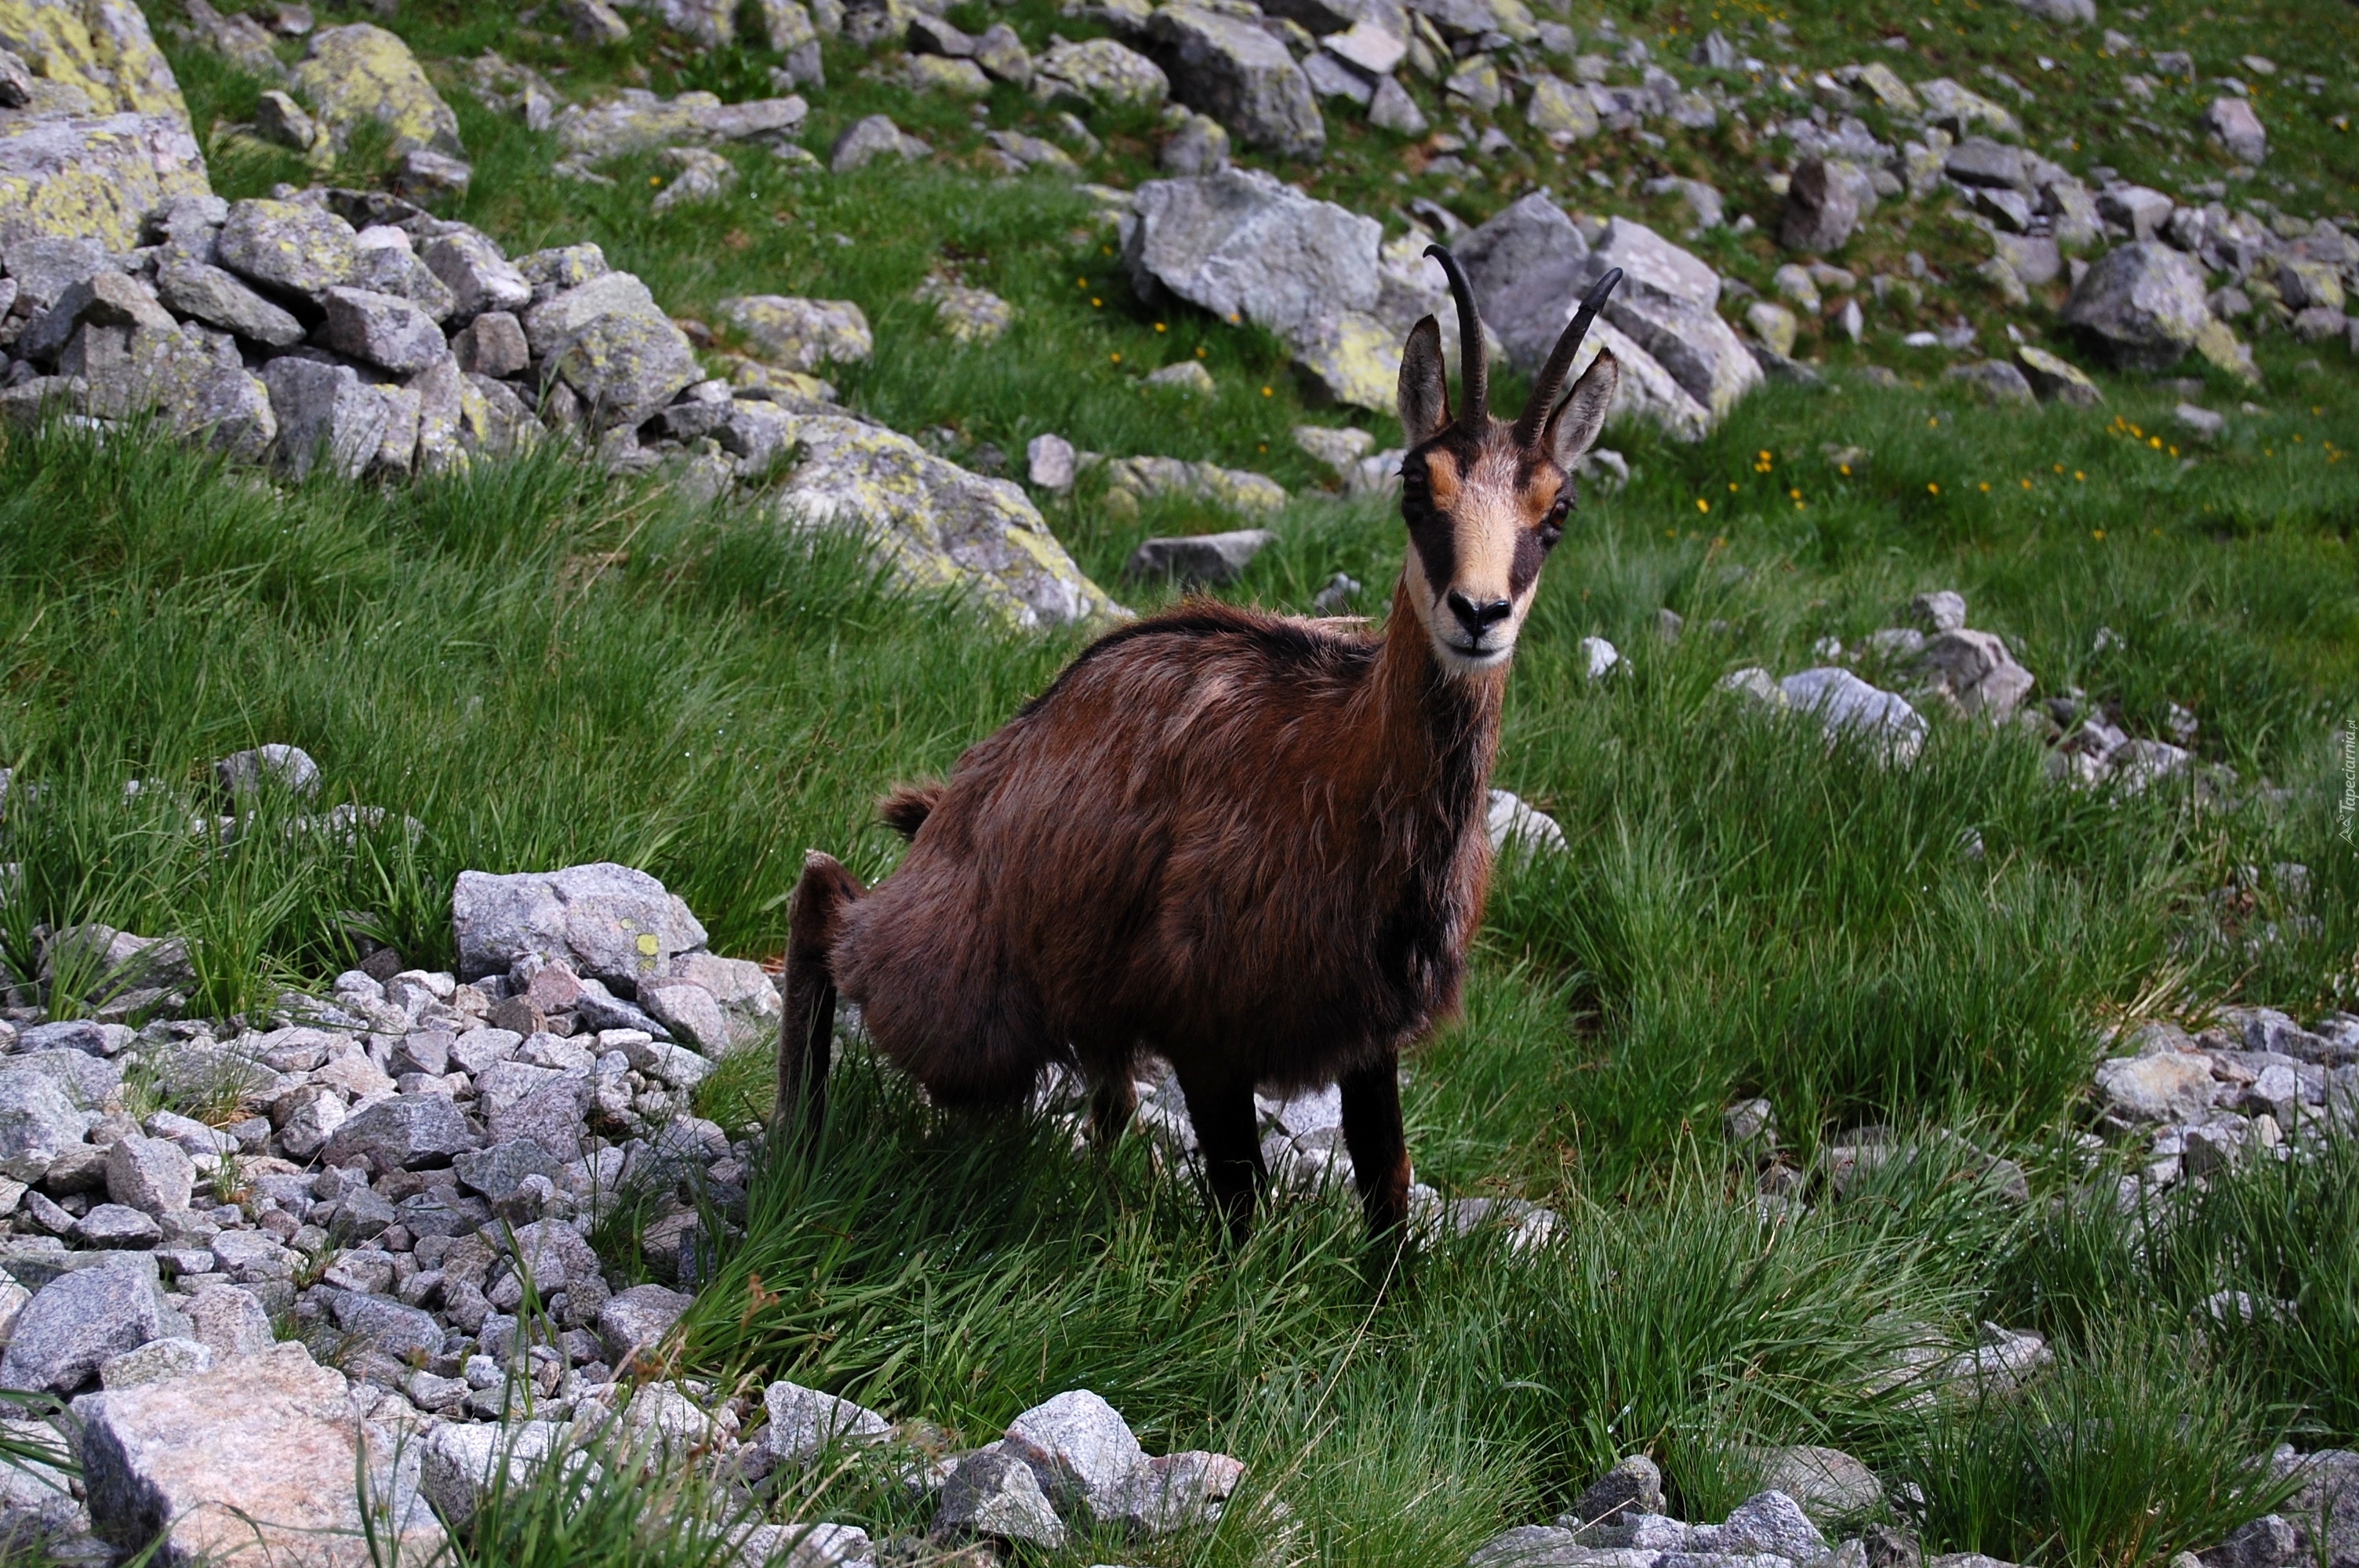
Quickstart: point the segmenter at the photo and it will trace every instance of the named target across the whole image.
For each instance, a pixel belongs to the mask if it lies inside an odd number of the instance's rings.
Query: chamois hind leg
[[[1343,1136],[1372,1238],[1397,1235],[1406,1226],[1410,1170],[1404,1132],[1398,1087],[1397,1053],[1387,1049],[1376,1062],[1340,1079]]]
[[[1108,1153],[1133,1119],[1136,1109],[1136,1091],[1126,1065],[1121,1065],[1100,1078],[1093,1088],[1091,1099],[1091,1134],[1093,1145],[1100,1154]]]
[[[833,858],[814,850],[807,853],[805,868],[792,897],[783,1000],[784,1006],[777,1068],[777,1086],[772,1124],[790,1143],[804,1144],[815,1140],[823,1118],[838,993],[829,960],[844,907],[863,894],[862,885]]]
[[[1225,1221],[1232,1241],[1240,1244],[1249,1236],[1256,1195],[1267,1178],[1259,1145],[1252,1086],[1250,1080],[1194,1081],[1183,1075],[1181,1085],[1214,1204]]]

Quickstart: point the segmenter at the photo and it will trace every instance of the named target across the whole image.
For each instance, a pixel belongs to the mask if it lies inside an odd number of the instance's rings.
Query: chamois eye
[[[1544,517],[1538,531],[1540,542],[1547,548],[1553,548],[1561,538],[1571,504],[1570,497],[1560,497],[1550,508]]]

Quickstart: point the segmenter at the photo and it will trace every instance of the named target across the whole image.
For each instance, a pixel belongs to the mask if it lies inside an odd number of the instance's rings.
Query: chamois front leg
[[[1252,1085],[1248,1079],[1207,1083],[1182,1076],[1181,1085],[1214,1204],[1225,1220],[1233,1243],[1242,1243],[1250,1235],[1254,1203],[1266,1174],[1260,1150]]]
[[[1396,1235],[1406,1227],[1410,1172],[1399,1098],[1397,1052],[1387,1049],[1378,1061],[1340,1079],[1343,1134],[1371,1237]]]
[[[777,1092],[771,1126],[789,1142],[806,1145],[815,1141],[823,1119],[837,997],[829,955],[839,930],[842,910],[864,892],[860,883],[834,858],[810,850],[792,899],[783,992],[784,1010],[777,1067]]]

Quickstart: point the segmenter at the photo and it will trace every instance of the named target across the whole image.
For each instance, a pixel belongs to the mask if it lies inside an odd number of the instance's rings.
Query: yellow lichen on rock
[[[453,156],[462,156],[456,114],[438,93],[405,42],[398,36],[371,24],[360,23],[321,30],[313,37],[307,58],[294,69],[293,87],[314,109],[340,146],[354,124],[364,119],[378,121],[392,132],[396,152],[426,146]]]
[[[184,120],[124,114],[103,117],[71,116],[32,118],[0,114],[0,240],[24,235],[93,239],[114,252],[127,252],[139,244],[145,214],[174,197],[211,194],[204,164]]]
[[[188,125],[188,112],[175,81],[136,5],[128,0],[0,0],[0,44],[23,58],[38,77],[83,92],[94,113],[169,116]]]
[[[904,435],[844,416],[811,416],[794,419],[789,438],[805,457],[778,495],[778,515],[794,526],[847,531],[864,537],[895,577],[913,589],[966,593],[994,620],[1017,630],[1106,620],[1125,613],[1076,566],[1018,485],[976,475],[927,451]]]

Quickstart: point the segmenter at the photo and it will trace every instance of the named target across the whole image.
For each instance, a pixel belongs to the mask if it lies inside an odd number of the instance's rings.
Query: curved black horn
[[[1479,437],[1488,425],[1487,366],[1482,325],[1473,302],[1471,286],[1459,262],[1451,252],[1438,243],[1430,245],[1423,254],[1437,261],[1445,272],[1457,310],[1462,340],[1462,405],[1458,423],[1462,429]]]
[[[1625,275],[1616,267],[1606,272],[1589,290],[1574,317],[1564,330],[1535,382],[1526,406],[1514,428],[1513,437],[1519,449],[1535,447],[1570,371],[1575,356],[1600,308]]]

